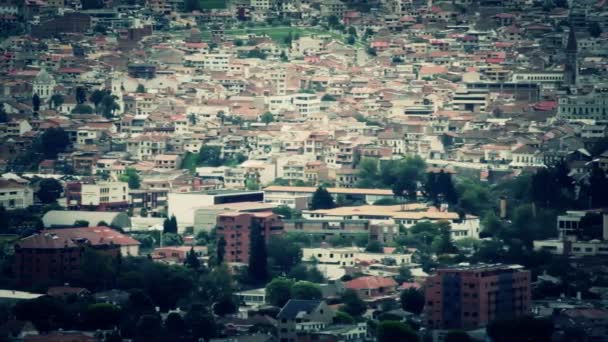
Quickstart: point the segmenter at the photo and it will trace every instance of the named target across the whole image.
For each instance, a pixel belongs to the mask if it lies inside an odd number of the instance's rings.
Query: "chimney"
[[[506,219],[507,215],[507,200],[505,197],[501,197],[499,201],[500,213],[500,218],[502,219]]]

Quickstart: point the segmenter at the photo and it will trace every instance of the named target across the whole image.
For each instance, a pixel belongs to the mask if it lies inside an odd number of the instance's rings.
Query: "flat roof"
[[[212,205],[208,206],[196,207],[195,210],[201,210],[199,209],[208,210],[223,210],[232,211],[251,210],[272,209],[277,207],[277,204],[260,202],[239,202],[235,203],[231,203]]]
[[[340,194],[355,194],[370,195],[391,196],[395,196],[391,189],[365,188],[325,188],[329,193]],[[263,189],[264,191],[285,192],[289,192],[314,193],[317,189],[317,187],[308,187],[286,186],[280,186],[272,185],[274,186],[269,186]]]
[[[173,195],[205,195],[216,196],[227,195],[248,194],[252,194],[263,193],[263,190],[227,190],[221,189],[223,190],[209,190],[203,191],[183,192],[185,193],[179,192],[171,192],[168,194]]]

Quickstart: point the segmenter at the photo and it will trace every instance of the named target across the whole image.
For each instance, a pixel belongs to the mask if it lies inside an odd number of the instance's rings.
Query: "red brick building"
[[[116,257],[124,250],[137,250],[140,242],[107,227],[88,227],[86,228],[73,228],[50,230],[24,238],[15,244],[15,259],[13,268],[17,281],[22,284],[30,284],[38,282],[47,282],[53,284],[63,284],[79,276],[82,259],[87,247],[104,254]],[[137,255],[137,253],[128,253],[132,255]]]
[[[511,318],[529,313],[531,308],[531,274],[521,266],[496,264],[497,265],[476,265],[438,269],[436,274],[428,278],[425,285],[425,311],[427,319],[427,326],[432,328],[451,329],[464,329],[482,327],[496,319]]]
[[[283,223],[278,216],[270,212],[246,213],[235,212],[233,213],[224,213],[219,215],[217,219],[217,231],[218,237],[222,236],[226,242],[224,259],[228,262],[248,263],[249,257],[250,234],[252,225],[256,223],[260,225],[262,234],[264,235],[267,242],[271,235],[278,235],[283,233]]]

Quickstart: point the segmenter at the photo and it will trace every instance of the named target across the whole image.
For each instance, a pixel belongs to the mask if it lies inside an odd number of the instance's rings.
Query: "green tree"
[[[187,253],[185,261],[185,266],[197,271],[202,267],[201,263],[196,254],[193,247],[191,247],[190,251]]]
[[[347,289],[342,295],[341,298],[342,306],[340,310],[345,312],[354,317],[358,317],[362,315],[367,310],[367,306],[363,300],[358,296],[357,292],[351,289]]]
[[[179,246],[183,244],[183,240],[181,236],[175,233],[163,233],[163,246]]]
[[[136,92],[139,93],[145,93],[146,91],[145,87],[143,86],[145,85],[139,84],[138,85],[136,89]]]
[[[381,243],[379,241],[375,240],[370,240],[365,249],[366,252],[375,253],[381,253],[383,252],[383,248]]]
[[[254,220],[253,219],[250,229],[250,250],[248,272],[249,280],[256,284],[265,282],[268,277],[267,254],[266,243],[260,223]]]
[[[323,101],[336,101],[336,97],[330,94],[324,94],[321,99]]]
[[[85,324],[87,328],[92,330],[103,329],[110,329],[118,325],[119,321],[120,323],[121,312],[120,308],[114,305],[105,303],[91,304],[86,310],[85,315]]]
[[[103,99],[106,95],[107,94],[105,90],[101,90],[97,89],[93,91],[89,97],[89,100],[93,103],[96,108],[100,105]],[[86,93],[83,92],[84,96],[85,96],[80,103],[84,103],[86,98]],[[78,93],[78,89],[77,87],[77,91]],[[78,94],[77,92],[77,96],[78,98]]]
[[[78,104],[72,109],[72,113],[75,114],[92,114],[94,113],[94,109],[90,106],[85,104]]]
[[[168,233],[177,234],[178,232],[178,226],[177,221],[175,215],[170,216],[172,217],[166,219],[163,223],[163,233]]]
[[[279,272],[284,273],[289,273],[295,265],[296,265],[300,262],[302,255],[302,248],[293,241],[282,236],[270,236],[268,243],[268,257],[272,262],[273,266],[276,267]]]
[[[90,225],[89,221],[85,220],[76,220],[73,225],[73,227],[89,227]]]
[[[127,167],[124,172],[119,178],[120,181],[128,183],[129,189],[139,189],[141,185],[140,177],[139,176],[136,169],[129,167]]]
[[[55,203],[60,196],[63,191],[63,187],[59,181],[55,179],[51,178],[45,178],[39,182],[39,189],[37,193],[37,196],[40,201],[45,204]]]
[[[56,109],[61,106],[64,102],[64,97],[60,94],[55,94],[51,96],[50,101],[51,104],[54,109]]]
[[[316,284],[306,281],[297,281],[291,288],[291,296],[293,299],[310,300],[317,300],[323,297],[320,287]]]
[[[84,104],[86,101],[86,88],[82,87],[76,87],[76,91],[75,96],[77,104]]]
[[[318,187],[312,197],[311,204],[311,210],[327,209],[331,209],[335,207],[335,204],[332,196],[326,189],[322,187]]]
[[[80,272],[79,283],[88,289],[95,290],[104,290],[110,288],[115,279],[117,268],[116,270],[115,258],[109,255],[101,253],[91,248],[85,248],[81,263]]]
[[[377,51],[376,49],[372,47],[368,47],[366,51],[367,51],[367,53],[371,56],[377,56]]]
[[[497,236],[502,230],[502,222],[494,212],[489,209],[483,217],[481,223],[482,229],[482,233],[484,233],[493,236]]]
[[[388,321],[383,321],[378,324],[376,337],[378,342],[393,342],[397,341],[404,342],[418,342],[418,337],[415,331],[414,331],[406,324],[402,322],[398,321],[394,321],[386,320]]]
[[[195,340],[202,339],[206,341],[217,336],[218,328],[213,315],[204,304],[194,304],[187,313],[184,318],[186,325],[191,331]]]
[[[272,122],[274,121],[274,117],[272,113],[268,112],[265,112],[261,117],[261,121],[267,125]]]
[[[223,162],[221,155],[221,146],[211,146],[207,145],[200,148],[199,154],[199,165],[204,166],[210,166],[214,167],[221,166]]]
[[[408,288],[402,292],[400,297],[401,303],[403,310],[417,314],[421,313],[424,307],[425,300],[424,295],[420,290],[413,288]]]
[[[184,3],[184,9],[186,12],[199,11],[202,9],[201,6],[200,1],[198,0],[185,0]]]
[[[433,249],[435,254],[449,254],[456,253],[457,249],[453,243],[451,236],[450,223],[446,221],[441,221],[436,224],[439,230],[439,234],[435,238],[432,244]]]
[[[279,307],[283,307],[292,297],[291,290],[294,284],[293,280],[281,277],[273,279],[266,287],[265,289],[268,302],[272,305]]]
[[[218,240],[216,252],[216,262],[219,266],[220,265],[222,264],[224,260],[225,254],[226,241],[223,236],[220,236]]]
[[[356,42],[356,37],[351,35],[349,35],[346,40],[346,43],[349,45],[354,45]]]
[[[339,26],[340,25],[340,21],[338,17],[334,15],[332,15],[328,17],[327,21],[330,28],[335,28]]]
[[[51,127],[44,131],[40,137],[39,141],[35,145],[34,147],[36,151],[42,153],[43,157],[49,159],[56,159],[58,153],[65,152],[71,143],[68,133],[63,130],[60,126],[59,128]]]
[[[38,112],[40,108],[41,99],[40,98],[38,94],[34,94],[32,98],[32,104],[33,110],[34,112]]]

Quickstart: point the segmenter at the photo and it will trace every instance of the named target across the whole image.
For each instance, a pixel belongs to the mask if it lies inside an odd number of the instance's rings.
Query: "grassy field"
[[[222,9],[227,8],[227,1],[229,0],[200,0],[201,8],[204,9]]]
[[[234,37],[237,36],[243,36],[249,34],[266,35],[276,42],[283,44],[285,39],[290,33],[293,35],[306,36],[327,34],[331,35],[334,39],[341,41],[345,41],[345,37],[341,34],[317,28],[282,26],[273,27],[269,26],[267,27],[258,27],[238,29],[229,29],[225,30],[225,35]],[[210,32],[203,30],[201,33],[204,40],[210,39]]]

